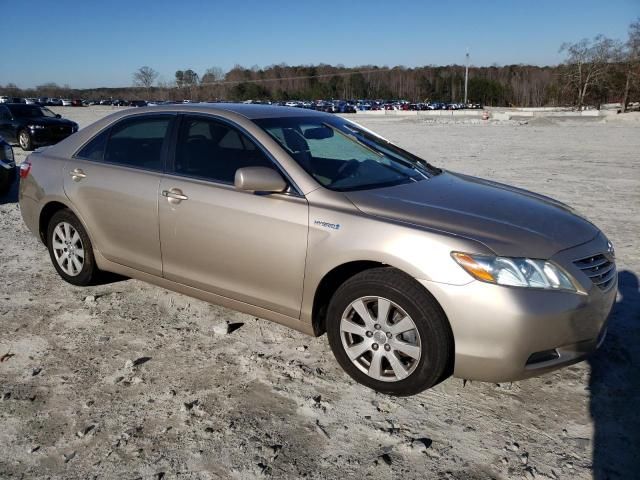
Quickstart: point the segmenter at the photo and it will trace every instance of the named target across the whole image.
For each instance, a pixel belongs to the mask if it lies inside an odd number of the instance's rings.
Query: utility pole
[[[468,94],[467,96],[468,90],[468,79],[469,59],[469,52],[467,48],[466,57],[465,80],[464,93],[464,99],[465,109],[468,101]]]

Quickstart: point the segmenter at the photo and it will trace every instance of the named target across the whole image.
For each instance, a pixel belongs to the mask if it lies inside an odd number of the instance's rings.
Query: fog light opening
[[[533,353],[528,359],[526,363],[527,366],[534,364],[542,363],[557,360],[560,356],[556,349],[550,349],[552,350],[547,350]]]

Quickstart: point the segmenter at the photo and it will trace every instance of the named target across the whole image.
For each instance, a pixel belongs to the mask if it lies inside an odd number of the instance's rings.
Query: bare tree
[[[225,74],[222,68],[216,66],[207,69],[200,79],[200,86],[199,91],[203,98],[208,99],[220,98],[225,92],[225,85],[220,83],[225,79]]]
[[[577,92],[577,105],[580,110],[584,105],[589,89],[602,84],[609,70],[611,63],[619,59],[621,47],[620,42],[598,35],[591,40],[586,38],[574,43],[565,43],[560,47],[560,52],[565,52],[567,56],[565,63],[567,68],[565,76],[567,83]]]
[[[148,66],[141,66],[133,75],[134,85],[143,87],[149,90],[157,78],[159,74],[152,68]]]
[[[622,111],[626,113],[630,89],[632,83],[637,82],[640,77],[640,17],[636,21],[631,23],[629,27],[629,32],[628,39],[625,45],[625,50],[623,58],[623,62],[626,70],[626,79],[622,103]]]
[[[201,78],[201,84],[208,84],[218,82],[224,80],[225,76],[222,68],[218,67],[212,67],[207,69]]]
[[[57,97],[64,96],[64,88],[59,86],[56,82],[49,82],[35,87],[36,91],[38,91],[40,96],[53,97]]]
[[[339,99],[352,100],[363,98],[385,101],[399,99],[415,101],[452,102],[459,100],[464,84],[464,67],[458,65],[440,66],[428,65],[416,67],[383,67],[372,65],[348,67],[337,65],[295,65],[277,64],[255,70],[237,65],[224,74],[216,69],[210,69],[203,74],[201,82],[193,70],[180,70],[165,80],[159,76],[153,84],[153,97],[160,99],[180,100],[187,98],[240,100],[261,98],[279,101],[306,99]],[[469,70],[469,98],[470,102],[498,106],[514,105],[523,106],[555,106],[577,104],[578,94],[586,93],[582,103],[596,100],[603,102],[620,102],[625,89],[626,63],[620,61],[609,66],[601,78],[594,84],[590,79],[585,92],[583,81],[579,90],[576,82],[569,90],[565,77],[567,73],[576,74],[578,64],[546,67],[526,65],[513,65],[484,67],[472,66]],[[78,90],[49,83],[30,89],[17,89],[12,85],[0,87],[0,95],[27,97],[43,96],[65,98],[133,98],[142,91],[136,87],[93,88]],[[640,67],[636,67],[637,76],[630,76],[629,101],[640,92]],[[588,68],[584,63],[581,72],[586,76]]]
[[[16,84],[12,83],[8,83],[3,89],[3,93],[4,92],[10,96],[16,96],[14,97],[20,96],[20,90]]]

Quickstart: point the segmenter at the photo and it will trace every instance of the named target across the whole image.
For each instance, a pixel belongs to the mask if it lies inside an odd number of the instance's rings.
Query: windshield
[[[45,107],[42,107],[35,105],[20,104],[22,105],[13,105],[9,107],[13,115],[18,118],[32,118],[47,117],[51,117],[55,118],[56,115],[50,110]]]
[[[320,183],[331,190],[346,191],[383,187],[425,180],[441,172],[424,160],[403,150],[360,126],[338,117],[311,116],[313,117],[292,117],[259,119],[253,121],[271,136],[310,174]]]

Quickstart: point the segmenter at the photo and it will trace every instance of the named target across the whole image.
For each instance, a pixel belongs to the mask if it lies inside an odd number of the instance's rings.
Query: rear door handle
[[[69,173],[73,180],[77,182],[83,179],[87,176],[83,171],[82,169],[78,168],[77,168],[69,172]]]
[[[166,197],[169,203],[175,204],[179,204],[181,201],[188,200],[188,196],[183,194],[181,190],[177,188],[172,188],[168,190],[164,190],[161,192],[162,196]]]

